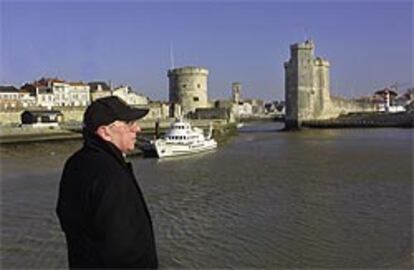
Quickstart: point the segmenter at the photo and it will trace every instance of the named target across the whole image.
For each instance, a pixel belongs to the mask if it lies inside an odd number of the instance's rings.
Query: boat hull
[[[167,143],[164,141],[156,141],[154,144],[155,150],[159,158],[168,157],[187,155],[199,153],[212,150],[217,148],[217,143],[213,140],[204,141],[202,144],[181,144]]]

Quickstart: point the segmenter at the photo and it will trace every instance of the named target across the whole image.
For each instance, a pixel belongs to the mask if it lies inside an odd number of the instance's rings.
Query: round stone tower
[[[208,75],[209,71],[207,69],[199,67],[192,67],[188,66],[188,67],[177,68],[168,70],[169,84],[169,99],[170,103],[180,104],[182,113],[184,116],[190,112],[194,112],[196,108],[208,108],[207,83]]]

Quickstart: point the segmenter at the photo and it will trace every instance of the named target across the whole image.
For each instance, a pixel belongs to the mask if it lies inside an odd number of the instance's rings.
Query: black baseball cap
[[[96,131],[98,127],[103,125],[107,125],[117,120],[124,121],[130,121],[137,120],[143,117],[148,113],[149,109],[138,108],[134,108],[128,105],[127,103],[116,96],[108,96],[96,100],[91,103],[86,110],[84,114],[84,128],[92,132]]]

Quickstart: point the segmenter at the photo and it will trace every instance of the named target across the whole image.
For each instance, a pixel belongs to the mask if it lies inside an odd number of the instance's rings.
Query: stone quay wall
[[[34,107],[30,108],[20,108],[4,110],[0,111],[0,126],[16,126],[21,124],[21,115],[24,111],[29,110],[34,110],[32,111],[41,110],[47,110],[46,108],[40,107]],[[87,107],[80,106],[78,107],[54,107],[51,109],[60,111],[63,115],[63,124],[68,123],[75,123],[73,122],[81,123],[83,120],[83,115]],[[147,106],[149,112],[144,118],[144,120],[153,121],[159,119],[168,119],[169,115],[169,105],[162,103],[154,103]]]
[[[21,115],[24,111],[29,110],[46,110],[45,108],[37,107],[27,108],[11,109],[0,111],[0,125],[5,126],[13,126],[21,124]],[[63,122],[71,122],[69,121],[77,122],[81,122],[83,118],[83,114],[86,108],[87,107],[53,107],[53,110],[57,110],[62,112],[63,116]]]
[[[0,111],[0,125],[16,125],[21,123],[21,114],[22,114],[24,110],[17,109],[19,110],[12,110],[4,111]]]
[[[373,112],[377,111],[376,105],[374,103],[358,101],[351,100],[339,97],[331,97],[331,111],[334,111],[337,118],[340,115],[356,112]]]
[[[86,109],[86,107],[54,107],[54,109],[61,111],[63,115],[63,121],[66,122],[82,122],[83,118],[83,115]]]

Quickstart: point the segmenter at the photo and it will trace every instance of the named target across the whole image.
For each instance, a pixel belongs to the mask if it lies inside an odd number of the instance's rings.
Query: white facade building
[[[121,86],[112,90],[112,95],[120,98],[130,105],[147,105],[149,102],[148,98],[144,96],[138,94],[132,91],[131,91],[130,87],[126,86]]]
[[[242,104],[238,104],[234,105],[237,106],[236,109],[239,116],[239,117],[243,118],[244,117],[251,117],[253,114],[253,107],[250,103],[244,102]]]
[[[89,85],[79,82],[74,83],[62,82],[52,82],[51,88],[53,93],[54,100],[54,106],[86,106],[90,104],[90,89]]]
[[[36,102],[38,106],[50,108],[56,106],[87,106],[91,103],[90,96],[90,86],[81,82],[66,82],[58,80],[51,80],[47,82],[47,86],[45,85],[36,85]]]
[[[0,107],[5,109],[18,107],[20,104],[20,93],[18,89],[12,86],[0,86]]]
[[[26,108],[28,107],[35,106],[36,104],[36,97],[32,96],[29,92],[20,92],[20,101],[22,105],[22,107]]]
[[[38,87],[36,87],[36,105],[38,106],[45,107],[49,109],[51,109],[54,105],[54,96],[51,88],[42,86]]]
[[[16,89],[13,87],[9,87],[9,89],[5,89],[0,91],[0,99],[5,100],[19,100],[20,96],[18,89]]]

